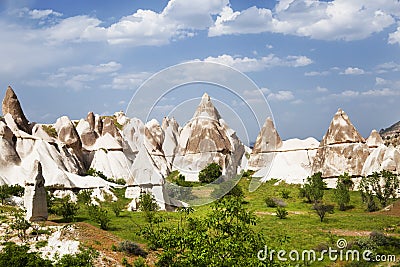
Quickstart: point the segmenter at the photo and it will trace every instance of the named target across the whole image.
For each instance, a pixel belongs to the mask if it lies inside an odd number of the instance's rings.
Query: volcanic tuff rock
[[[275,128],[272,118],[268,117],[265,122],[258,135],[250,156],[249,162],[248,164],[250,169],[256,169],[263,168],[267,166],[271,165],[273,157],[275,156],[274,152],[276,152],[283,144],[281,139]]]
[[[3,115],[10,114],[18,126],[18,128],[22,130],[27,133],[31,133],[31,126],[25,116],[22,109],[19,101],[15,93],[9,85],[2,103],[2,111]]]
[[[26,220],[31,221],[46,221],[48,217],[47,201],[47,197],[45,187],[44,188],[45,182],[42,172],[42,166],[39,161],[35,160],[34,162],[33,169],[30,176],[30,180],[25,182],[24,202],[24,206],[26,210]]]
[[[305,178],[311,175],[311,169],[318,144],[319,144],[317,140],[313,138],[308,138],[304,140],[296,139],[291,139],[284,141],[282,141],[274,126],[273,122],[271,118],[267,118],[257,138],[250,157],[248,166],[249,168],[257,171],[254,175],[254,177],[261,177],[261,181],[266,181],[275,178],[282,179],[289,183],[302,183]]]
[[[169,165],[172,167],[172,165],[176,155],[178,147],[178,141],[180,132],[180,128],[177,122],[174,118],[171,118],[165,117],[162,122],[162,126],[161,127],[164,132],[164,141],[162,144],[162,149],[164,152],[165,157]]]
[[[400,151],[396,148],[391,145],[388,147],[383,144],[373,150],[366,160],[362,170],[362,175],[370,175],[374,172],[379,172],[383,170],[387,170],[396,173],[400,173]]]
[[[312,173],[321,172],[323,177],[336,177],[346,172],[351,175],[358,176],[362,175],[362,169],[370,151],[364,139],[355,128],[344,111],[339,109],[334,116],[326,133],[321,141],[315,157],[312,169]]]
[[[196,110],[192,119],[183,127],[178,140],[178,151],[173,163],[173,167],[179,170],[185,175],[187,180],[196,181],[198,173],[210,163],[214,162],[219,164],[222,168],[224,173],[228,170],[237,170],[241,161],[244,151],[244,146],[237,137],[234,131],[229,128],[221,118],[220,115],[212,103],[208,94],[204,94],[199,105]]]
[[[370,135],[366,140],[367,145],[371,148],[377,148],[379,146],[384,144],[384,142],[382,138],[376,130],[372,130]]]

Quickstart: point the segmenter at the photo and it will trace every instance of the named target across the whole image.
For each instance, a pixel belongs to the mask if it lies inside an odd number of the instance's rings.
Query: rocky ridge
[[[191,120],[181,128],[174,118],[164,118],[161,124],[155,119],[145,123],[136,118],[128,118],[120,111],[111,116],[102,117],[90,111],[85,118],[73,123],[66,115],[58,119],[54,124],[46,125],[31,123],[26,119],[15,92],[9,87],[3,102],[3,116],[0,120],[0,184],[22,184],[29,178],[34,160],[41,162],[43,177],[47,186],[62,186],[66,189],[83,188],[104,188],[114,184],[97,177],[83,175],[91,168],[102,172],[111,179],[124,179],[127,184],[126,196],[133,199],[129,209],[136,210],[136,203],[141,193],[148,192],[154,195],[162,209],[168,209],[170,201],[165,189],[165,179],[172,170],[179,170],[190,181],[197,181],[198,172],[210,163],[215,162],[222,166],[224,176],[229,177],[238,173],[242,170],[251,169],[264,181],[275,178],[291,183],[303,183],[305,178],[315,172],[321,171],[326,178],[334,178],[346,172],[354,176],[366,175],[384,169],[399,172],[400,153],[396,148],[386,146],[376,131],[372,131],[370,136],[365,140],[356,129],[345,112],[339,109],[333,118],[326,133],[320,143],[315,138],[282,140],[279,135],[271,118],[267,118],[259,134],[252,150],[243,145],[233,129],[228,126],[214,106],[210,97],[205,93]]]

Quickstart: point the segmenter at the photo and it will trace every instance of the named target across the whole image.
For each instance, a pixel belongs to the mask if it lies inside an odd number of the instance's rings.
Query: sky
[[[203,93],[208,92],[226,122],[234,129],[244,125],[250,116],[239,109],[245,105],[257,111],[260,118],[258,128],[271,113],[282,139],[314,137],[321,139],[337,109],[342,108],[363,136],[367,138],[371,130],[385,128],[400,120],[400,3],[396,0],[335,0],[331,1],[305,0],[283,0],[279,1],[257,0],[120,0],[116,1],[96,0],[71,1],[67,0],[0,0],[0,87],[4,92],[9,84],[13,87],[29,120],[44,123],[54,123],[58,117],[66,115],[73,119],[84,118],[89,111],[104,115],[126,110],[143,83],[172,66],[189,62],[220,63],[255,83],[256,88],[244,84],[237,96],[226,86],[215,86],[210,83],[191,84],[172,90],[159,86],[165,94],[150,90],[145,92],[149,98],[160,99],[151,114],[159,121],[166,115],[175,115],[181,125],[191,118]],[[222,83],[226,76],[209,70],[206,76],[218,76]],[[259,129],[247,129],[250,140],[254,140]],[[130,108],[135,112],[144,111],[139,104]],[[164,77],[169,87],[175,80]],[[238,130],[239,137],[246,135]]]

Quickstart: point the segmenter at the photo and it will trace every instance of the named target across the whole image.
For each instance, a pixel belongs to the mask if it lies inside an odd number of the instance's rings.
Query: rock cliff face
[[[199,105],[196,110],[193,117],[183,128],[179,136],[177,153],[173,162],[173,168],[178,170],[185,175],[188,181],[198,181],[198,173],[209,164],[213,162],[218,163],[222,168],[225,174],[237,171],[244,152],[244,146],[237,137],[234,131],[229,128],[221,118],[219,113],[212,103],[208,95],[204,94]]]
[[[312,173],[321,172],[323,177],[337,177],[345,172],[346,172],[354,176],[360,176],[362,173],[362,169],[370,151],[364,139],[355,128],[344,111],[339,109],[333,118],[327,131],[320,144],[315,157],[312,169]]]

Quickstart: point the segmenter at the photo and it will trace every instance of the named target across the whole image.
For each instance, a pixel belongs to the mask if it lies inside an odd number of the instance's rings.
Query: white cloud
[[[269,56],[258,58],[241,57],[224,54],[217,57],[208,57],[203,60],[206,62],[214,62],[230,66],[239,70],[243,72],[249,72],[260,71],[268,68],[277,67],[300,67],[308,65],[312,63],[312,60],[305,56],[289,56],[285,58],[280,58],[272,54],[267,55]]]
[[[63,14],[50,9],[43,10],[33,9],[35,10],[30,10],[28,11],[28,15],[33,19],[42,19],[47,17],[51,15],[58,17],[62,16]]]
[[[330,72],[328,71],[324,71],[320,72],[316,71],[310,71],[312,72],[307,72],[303,75],[308,76],[326,76],[330,74]]]
[[[376,67],[378,73],[385,73],[391,71],[391,72],[395,72],[400,71],[400,64],[396,63],[392,61],[393,62],[387,62],[380,64],[377,66]]]
[[[388,43],[391,44],[396,44],[396,43],[400,45],[400,25],[395,32],[389,34]]]
[[[345,69],[345,71],[340,74],[349,75],[360,75],[365,74],[365,71],[362,69],[356,67],[352,68],[354,67],[349,67]]]
[[[283,91],[279,91],[276,93],[270,93],[268,96],[268,100],[277,101],[286,101],[293,100],[294,98],[293,92],[289,91],[285,91],[281,90]]]
[[[112,81],[111,88],[115,89],[126,90],[131,90],[135,89],[143,83],[150,75],[151,74],[146,72],[143,72],[139,73],[122,74],[115,76]]]
[[[327,88],[318,86],[316,89],[316,91],[322,93],[330,91],[327,89]]]
[[[243,91],[243,95],[249,97],[255,97],[263,95],[261,94],[267,95],[271,92],[270,89],[263,87],[265,88],[261,88],[258,90],[245,90]]]
[[[400,91],[399,90],[395,90],[387,88],[382,88],[384,89],[379,89],[369,90],[362,93],[362,95],[367,96],[395,96],[400,95]]]
[[[398,16],[400,8],[399,2],[394,0],[378,0],[374,1],[352,0],[353,1],[343,0],[324,1],[312,0],[307,1],[301,0],[286,0],[278,2],[274,9],[269,9],[253,7],[240,11],[235,11],[230,7],[225,7],[216,20],[214,26],[209,29],[209,36],[216,36],[230,34],[242,34],[266,32],[289,34],[309,37],[314,39],[329,40],[355,40],[367,38],[374,33],[380,32],[385,28],[395,23],[394,17]],[[394,41],[398,40],[397,34],[396,37],[391,37]]]

